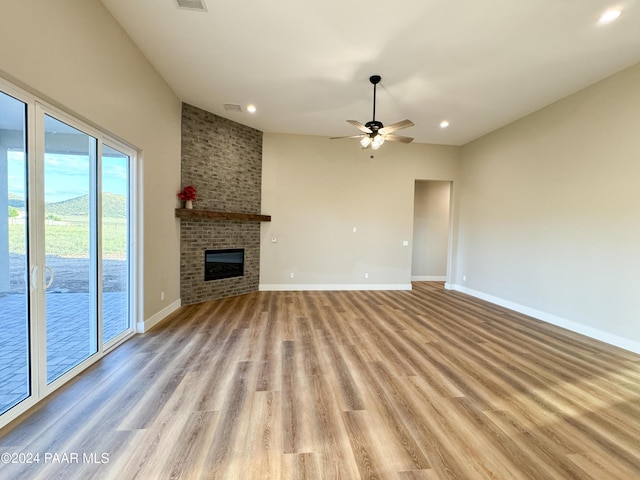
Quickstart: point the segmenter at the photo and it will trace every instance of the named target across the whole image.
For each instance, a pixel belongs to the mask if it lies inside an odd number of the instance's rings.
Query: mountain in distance
[[[24,209],[25,207],[25,199],[14,194],[9,193],[8,198],[8,206],[13,207],[17,209]]]
[[[58,202],[45,204],[45,213],[63,216],[85,216],[89,214],[89,194]],[[127,210],[127,201],[126,196],[107,192],[102,193],[103,208],[102,213],[104,217],[115,218],[125,218]]]
[[[127,218],[127,197],[123,195],[120,195],[109,192],[102,192],[102,216],[110,218]]]

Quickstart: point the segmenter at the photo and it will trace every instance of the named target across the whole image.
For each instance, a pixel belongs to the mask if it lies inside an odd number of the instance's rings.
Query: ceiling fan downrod
[[[371,75],[369,79],[371,83],[372,83],[374,87],[373,100],[373,112],[372,121],[375,122],[376,100],[376,93],[377,85],[381,80],[381,76],[379,75]]]
[[[375,120],[376,105],[376,101],[377,85],[381,80],[381,75],[372,75],[369,79],[374,86],[373,99],[373,116],[372,120],[366,123],[365,126],[372,130],[369,137],[373,138],[378,134],[378,130],[382,129],[384,125],[380,122]]]

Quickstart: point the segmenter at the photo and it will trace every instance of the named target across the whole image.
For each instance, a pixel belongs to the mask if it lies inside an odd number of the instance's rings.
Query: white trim
[[[412,276],[411,279],[413,281],[446,281],[446,276]]]
[[[258,286],[260,291],[367,291],[372,290],[412,290],[411,284],[262,284]]]
[[[130,213],[132,222],[131,227],[130,246],[131,260],[134,264],[135,269],[131,278],[133,284],[131,290],[130,312],[132,316],[132,327],[134,332],[138,332],[137,328],[139,323],[144,324],[144,301],[145,297],[144,282],[144,214],[143,206],[144,190],[143,174],[144,172],[144,156],[142,150],[135,150],[136,154],[135,159],[135,163],[130,171],[131,177],[130,181],[131,195],[129,200],[131,203]]]
[[[517,312],[560,327],[568,330],[606,343],[635,353],[640,353],[640,342],[635,341],[604,331],[570,320],[539,310],[464,287],[459,285],[446,283],[445,288],[449,290],[458,291]]]
[[[181,307],[181,299],[178,299],[167,306],[147,319],[136,324],[136,333],[142,333],[146,332],[151,328],[159,323],[171,314]]]

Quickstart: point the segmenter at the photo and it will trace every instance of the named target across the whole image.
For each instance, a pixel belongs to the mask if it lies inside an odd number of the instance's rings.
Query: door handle
[[[52,268],[48,266],[44,266],[45,274],[45,279],[46,277],[46,272],[49,272],[49,280],[44,286],[44,290],[46,290],[50,287],[53,282],[54,278],[54,273]]]
[[[30,288],[34,290],[37,289],[37,276],[38,266],[36,265],[31,268],[31,271],[29,277],[29,284]],[[25,281],[26,279],[26,274],[25,276]]]

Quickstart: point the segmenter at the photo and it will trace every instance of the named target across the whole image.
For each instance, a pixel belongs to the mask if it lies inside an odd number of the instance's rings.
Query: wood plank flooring
[[[415,283],[412,292],[262,292],[183,308],[158,327],[125,343],[46,401],[38,410],[0,433],[0,479],[348,479],[507,479],[640,479],[640,356],[615,348],[443,288],[442,283]],[[38,463],[6,463],[7,453],[19,461],[39,453]]]

